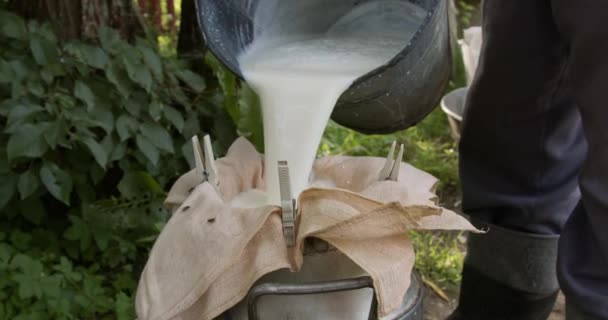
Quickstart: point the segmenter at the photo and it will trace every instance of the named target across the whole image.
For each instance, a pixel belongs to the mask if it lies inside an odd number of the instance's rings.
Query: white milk
[[[265,205],[267,201],[267,197],[266,192],[258,189],[253,189],[248,191],[237,194],[231,201],[230,206],[247,209],[257,208]]]
[[[267,188],[267,204],[280,205],[280,197],[277,161],[287,160],[289,165],[292,193],[295,198],[309,185],[309,176],[323,132],[338,98],[357,78],[386,63],[405,47],[421,23],[426,13],[423,9],[404,1],[382,0],[359,5],[339,19],[326,33],[319,36],[257,37],[238,60],[245,79],[261,98],[263,114],[265,155],[265,177]],[[239,201],[239,206],[247,205]]]

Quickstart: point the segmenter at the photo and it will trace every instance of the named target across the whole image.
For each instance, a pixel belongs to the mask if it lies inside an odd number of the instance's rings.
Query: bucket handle
[[[355,290],[365,288],[373,288],[373,282],[372,278],[368,276],[355,278],[320,282],[297,284],[267,283],[259,285],[250,290],[247,298],[248,310],[248,320],[258,320],[257,307],[257,302],[261,297],[269,295],[300,295],[317,294]],[[377,303],[375,292],[374,293],[368,319],[373,320],[377,319],[376,315]]]

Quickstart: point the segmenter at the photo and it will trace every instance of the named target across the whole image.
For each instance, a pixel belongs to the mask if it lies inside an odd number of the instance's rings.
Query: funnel
[[[364,75],[355,81],[347,91],[342,94],[332,114],[332,119],[342,125],[363,133],[385,134],[405,129],[419,122],[436,107],[447,85],[451,69],[451,58],[447,0],[411,0],[411,2],[423,8],[428,13],[409,43],[403,43],[403,50],[387,63]],[[277,36],[306,35],[323,34],[342,16],[356,6],[371,0],[196,0],[198,17],[203,36],[210,51],[229,69],[239,77],[243,78],[237,59],[258,34],[268,31],[265,26],[279,22],[286,27],[279,29]]]

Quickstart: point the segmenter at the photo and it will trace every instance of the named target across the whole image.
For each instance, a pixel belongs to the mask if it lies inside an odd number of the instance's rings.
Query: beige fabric
[[[298,200],[299,229],[296,248],[289,250],[284,245],[279,207],[268,206],[254,209],[230,208],[230,200],[239,193],[255,188],[263,189],[263,158],[246,139],[239,139],[231,147],[226,157],[217,161],[223,200],[208,183],[198,184],[198,179],[192,171],[179,178],[169,193],[166,204],[176,211],[155,243],[139,283],[136,300],[136,308],[139,319],[212,319],[242,300],[255,281],[265,274],[283,268],[300,269],[304,239],[308,237],[320,238],[332,244],[372,276],[378,299],[378,313],[380,317],[387,315],[399,306],[409,286],[410,274],[414,264],[414,250],[407,236],[407,230],[424,229],[454,229],[476,231],[466,220],[454,213],[436,206],[433,189],[437,179],[406,164],[401,164],[399,182],[377,181],[378,174],[384,163],[384,159],[365,157],[329,157],[317,160],[313,169],[315,179],[328,181],[336,187],[329,189],[313,188],[303,191]]]

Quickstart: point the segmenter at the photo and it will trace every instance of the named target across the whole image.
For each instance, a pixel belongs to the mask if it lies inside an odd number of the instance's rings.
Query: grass
[[[454,231],[450,232],[416,232],[412,231],[409,235],[413,242],[416,250],[416,256],[415,267],[424,277],[443,289],[447,289],[451,291],[459,286],[461,279],[461,274],[464,258],[462,248],[464,244],[464,237],[463,232],[458,232]]]

